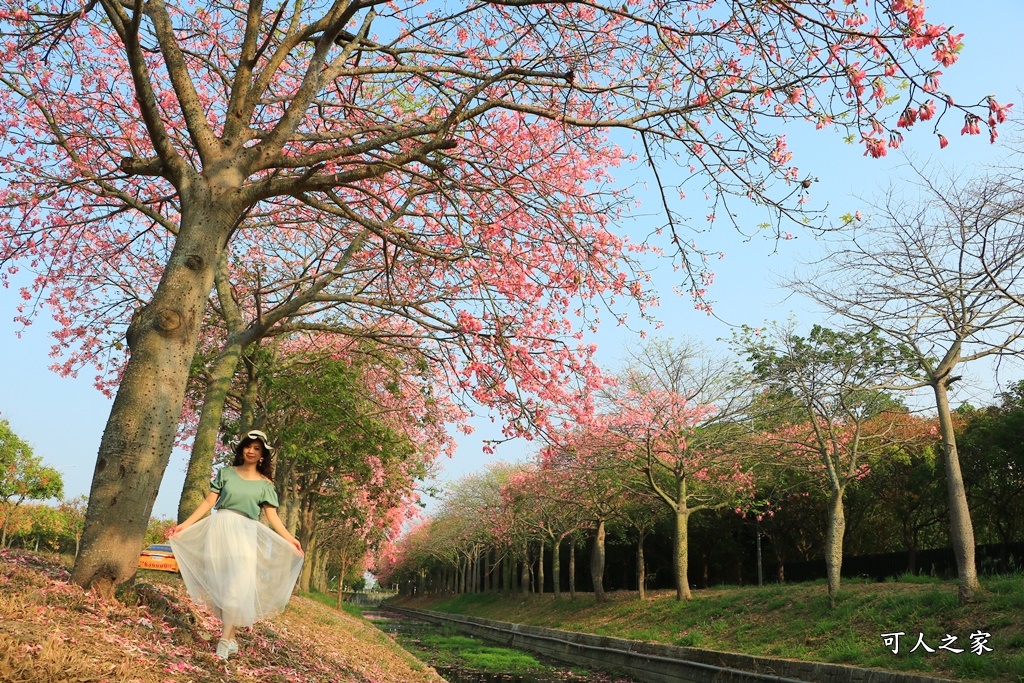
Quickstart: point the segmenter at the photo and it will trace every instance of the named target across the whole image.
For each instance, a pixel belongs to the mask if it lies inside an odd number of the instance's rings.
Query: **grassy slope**
[[[441,678],[395,645],[393,641],[367,622],[300,597],[293,598],[284,614],[239,634],[240,653],[225,663],[213,656],[218,627],[210,615],[190,603],[177,576],[154,572],[140,572],[139,583],[118,602],[107,603],[67,582],[67,570],[58,563],[34,555],[0,550],[0,680],[12,683],[89,682],[132,683],[210,683],[214,681],[286,683],[395,683],[443,683]]]
[[[983,579],[984,593],[977,605],[957,606],[955,583],[926,580],[879,583],[844,581],[836,610],[829,610],[824,583],[774,585],[762,587],[731,587],[697,591],[693,601],[678,603],[671,592],[658,592],[641,604],[635,592],[612,593],[609,603],[597,607],[589,594],[555,601],[551,595],[508,598],[490,595],[472,595],[455,598],[406,600],[401,604],[511,622],[708,649],[908,671],[964,680],[1009,683],[1024,683],[1024,574]],[[992,634],[987,645],[993,649],[978,656],[970,651],[970,635],[978,630]],[[880,634],[903,631],[898,656],[886,647]],[[965,648],[959,655],[938,648],[947,633],[959,637],[953,647]],[[934,653],[926,653],[922,647],[911,654],[920,632]]]

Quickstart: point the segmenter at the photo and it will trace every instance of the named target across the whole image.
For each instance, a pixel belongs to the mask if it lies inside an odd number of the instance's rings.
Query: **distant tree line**
[[[558,465],[540,456],[533,462],[515,465],[493,465],[452,485],[439,512],[401,538],[392,562],[382,567],[378,577],[406,594],[502,593],[506,594],[549,593],[559,595],[612,590],[642,591],[675,587],[673,551],[676,535],[672,511],[646,495],[623,461],[592,465],[587,476],[565,461]],[[742,439],[745,470],[754,473],[756,483],[740,502],[694,515],[688,530],[687,587],[699,589],[722,584],[770,583],[824,577],[830,494],[813,468],[780,468],[748,433]],[[916,416],[900,407],[870,427],[885,432],[846,489],[842,553],[845,558],[901,553],[884,561],[868,557],[843,575],[894,576],[903,573],[928,573],[955,578],[956,564],[951,551],[943,562],[920,563],[919,557],[950,546],[948,505],[937,418]],[[973,512],[975,539],[985,552],[979,569],[984,573],[1020,570],[1024,560],[1024,384],[1020,381],[989,407],[962,406],[953,413],[967,498]]]

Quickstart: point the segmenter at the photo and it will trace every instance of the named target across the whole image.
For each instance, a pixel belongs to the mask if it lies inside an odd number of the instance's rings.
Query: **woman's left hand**
[[[300,541],[297,539],[293,538],[289,541],[299,556],[304,557],[304,552],[302,549]]]

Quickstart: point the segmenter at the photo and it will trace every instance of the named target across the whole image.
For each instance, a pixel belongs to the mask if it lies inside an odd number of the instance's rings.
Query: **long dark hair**
[[[243,452],[246,446],[253,442],[259,442],[262,453],[261,457],[257,464],[257,470],[268,479],[273,480],[273,465],[271,453],[260,439],[244,436],[235,448],[235,456],[232,465],[237,467],[244,464],[244,459]]]

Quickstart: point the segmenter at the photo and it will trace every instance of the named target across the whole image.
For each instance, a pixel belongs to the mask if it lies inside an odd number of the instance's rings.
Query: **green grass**
[[[308,592],[298,591],[297,594],[322,604],[329,607],[337,609],[337,598],[336,594],[326,594],[312,589]],[[343,603],[340,609],[349,615],[358,618],[363,618],[363,608],[357,605],[349,603]]]
[[[505,621],[692,647],[913,672],[963,680],[1008,683],[1024,683],[1024,573],[983,578],[978,602],[968,605],[958,605],[956,583],[907,575],[899,580],[878,583],[862,580],[843,580],[834,610],[829,605],[824,582],[753,587],[723,587],[695,592],[693,601],[676,602],[674,592],[662,591],[641,603],[635,593],[612,593],[604,605],[596,606],[590,594],[581,594],[572,602],[565,595],[557,602],[552,595],[504,598],[493,594],[410,601],[410,606]],[[980,630],[991,634],[988,644],[992,651],[979,656],[970,651],[970,634]],[[881,634],[902,631],[899,655],[885,647]],[[957,655],[938,648],[946,634],[958,636],[954,646],[965,650]],[[921,634],[935,652],[909,652]]]
[[[489,673],[505,673],[518,674],[535,673],[547,669],[537,659],[526,653],[510,649],[492,646],[476,638],[460,635],[449,627],[434,633],[415,635],[399,635],[399,640],[403,646],[414,650],[430,659],[431,665],[443,667],[454,667]]]
[[[464,651],[461,655],[471,669],[481,671],[503,673],[537,669],[540,665],[538,661],[528,654],[518,651],[492,647],[479,647]]]
[[[900,583],[930,583],[935,584],[942,583],[942,580],[936,577],[927,575],[917,575],[907,572],[900,575],[895,580]]]

